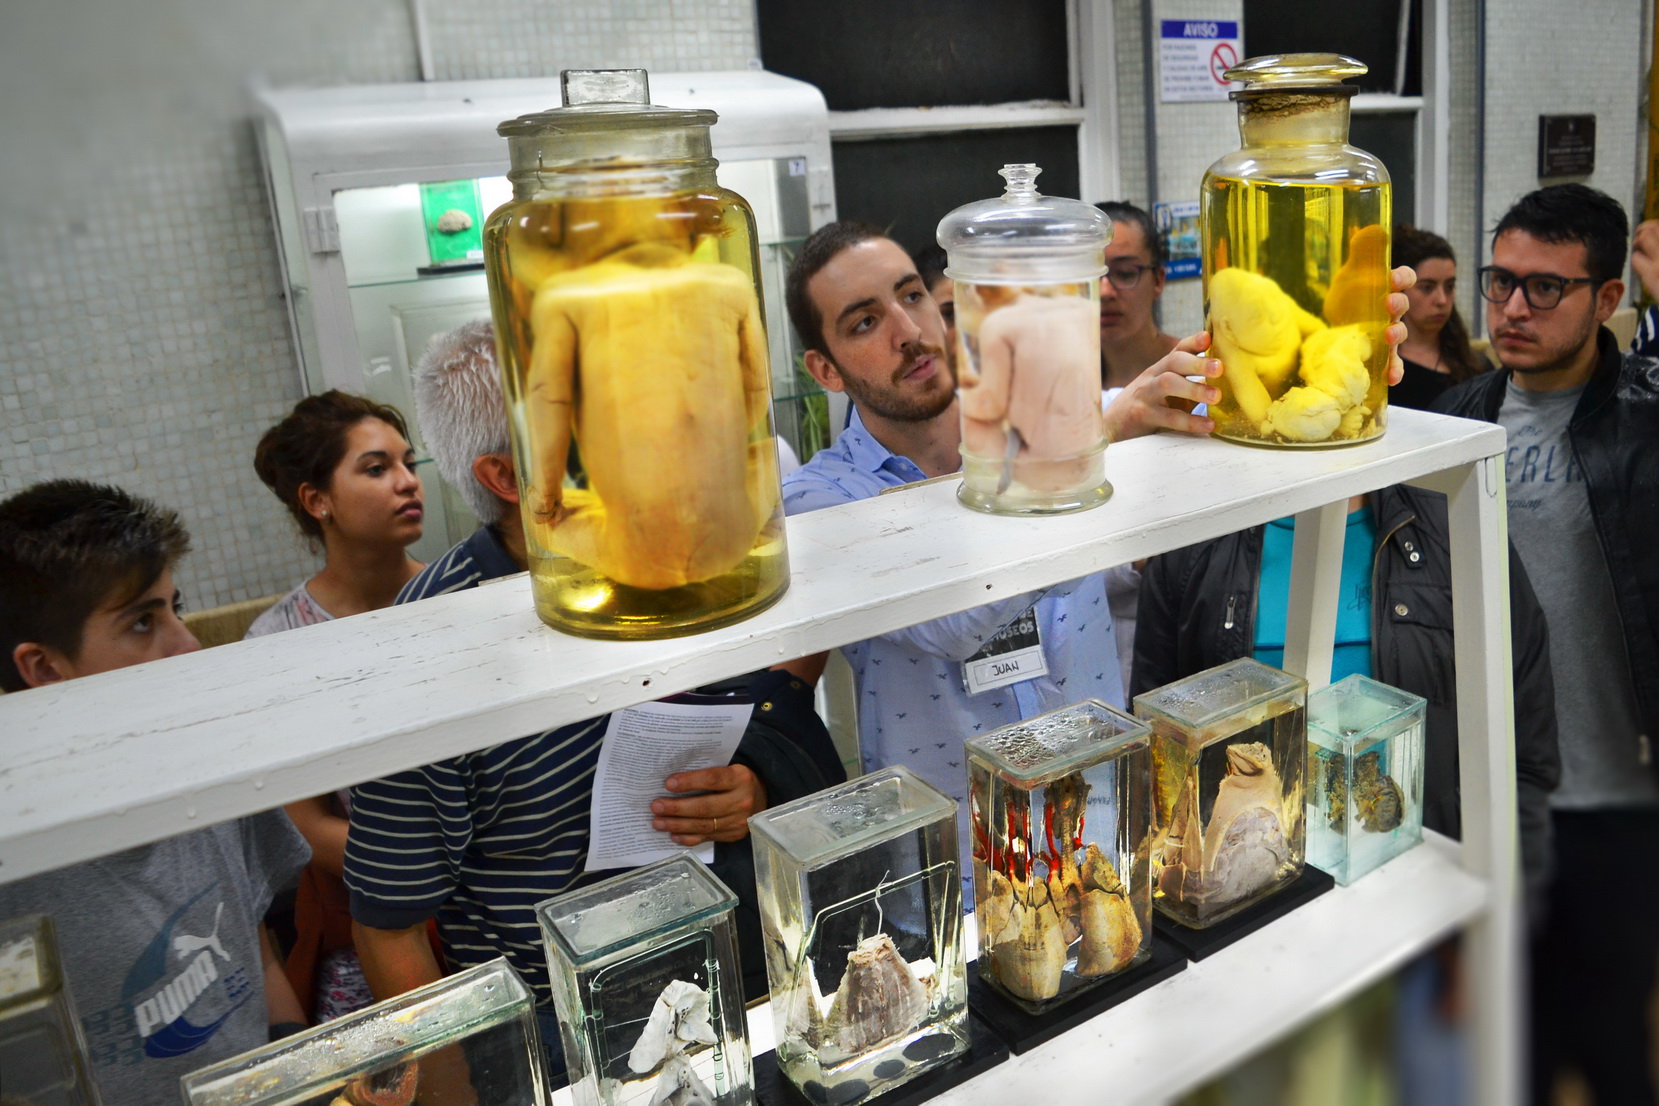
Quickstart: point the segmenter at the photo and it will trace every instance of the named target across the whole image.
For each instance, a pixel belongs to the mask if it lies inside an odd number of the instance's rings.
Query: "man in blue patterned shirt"
[[[785,510],[792,515],[867,498],[888,488],[959,471],[960,422],[953,374],[944,355],[944,320],[904,249],[871,226],[838,221],[810,236],[790,269],[786,294],[791,319],[806,348],[805,367],[827,390],[847,393],[855,408],[849,425],[834,443],[784,480]],[[861,755],[865,770],[903,763],[959,801],[959,831],[967,841],[964,739],[1092,696],[1121,707],[1125,700],[1103,575],[1095,574],[843,647],[857,681]],[[1106,415],[1108,436],[1122,439],[1163,427],[1204,434],[1214,427],[1209,420],[1166,405],[1166,397],[1208,404],[1216,390],[1185,375],[1218,376],[1220,364],[1195,355],[1191,338],[1132,382]],[[1031,678],[970,691],[966,669],[980,656],[1035,649],[1041,654]]]

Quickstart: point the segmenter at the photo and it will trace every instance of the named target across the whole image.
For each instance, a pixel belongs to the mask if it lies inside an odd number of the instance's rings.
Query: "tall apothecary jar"
[[[1291,54],[1252,58],[1224,74],[1245,87],[1230,94],[1238,104],[1242,148],[1215,162],[1204,175],[1201,202],[1204,296],[1213,354],[1224,364],[1220,401],[1209,406],[1219,436],[1249,443],[1287,447],[1349,444],[1374,438],[1386,429],[1389,260],[1392,218],[1390,177],[1379,159],[1348,144],[1349,100],[1357,90],[1340,82],[1368,71],[1358,60],[1332,54]]]
[[[936,237],[949,256],[946,274],[954,281],[957,339],[954,356],[962,424],[963,481],[957,497],[969,507],[997,514],[1051,514],[1085,509],[1105,502],[1112,490],[1105,477],[1099,334],[1099,287],[1112,226],[1103,212],[1078,200],[1042,196],[1036,189],[1037,165],[1012,163],[999,171],[1007,183],[1004,195],[959,207],[940,222]]]
[[[771,605],[787,587],[788,573],[753,212],[740,196],[717,185],[709,135],[715,113],[652,106],[644,70],[566,71],[563,107],[505,122],[497,130],[509,140],[514,199],[491,215],[485,229],[485,253],[537,612],[546,623],[570,632],[594,637],[657,638],[731,623]]]

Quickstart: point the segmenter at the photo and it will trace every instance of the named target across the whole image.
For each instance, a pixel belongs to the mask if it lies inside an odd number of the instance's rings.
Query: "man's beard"
[[[839,372],[846,392],[858,407],[890,421],[901,422],[927,422],[939,416],[955,401],[955,379],[952,367],[939,346],[921,345],[907,353],[904,362],[892,373],[890,385],[870,385],[845,372],[838,363],[831,360]],[[926,355],[935,356],[938,371],[949,386],[937,394],[906,395],[900,391],[904,377],[913,370],[917,359]]]
[[[1512,365],[1505,362],[1504,367],[1515,373],[1526,375],[1543,374],[1561,371],[1572,367],[1587,343],[1593,347],[1596,342],[1600,325],[1591,314],[1587,328],[1547,360],[1529,365]],[[1492,340],[1495,345],[1506,331],[1537,341],[1537,335],[1528,328],[1504,325],[1492,330]],[[1539,354],[1551,353],[1540,344],[1534,347]],[[1503,358],[1502,347],[1498,345],[1497,349],[1501,362]]]

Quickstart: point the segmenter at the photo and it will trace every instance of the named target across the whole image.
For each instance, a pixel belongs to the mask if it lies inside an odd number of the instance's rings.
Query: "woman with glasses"
[[[1179,338],[1161,331],[1154,318],[1154,306],[1165,286],[1163,246],[1150,215],[1139,207],[1123,202],[1105,202],[1096,204],[1113,222],[1113,237],[1106,251],[1107,272],[1100,279],[1100,325],[1103,391],[1122,388],[1135,379],[1141,372],[1174,350]]]
[[[1438,235],[1410,226],[1396,226],[1393,241],[1394,264],[1411,266],[1417,273],[1417,283],[1405,291],[1410,304],[1405,320],[1409,333],[1399,349],[1406,368],[1402,381],[1389,389],[1389,405],[1427,410],[1447,388],[1491,367],[1471,350],[1468,331],[1455,306],[1456,260],[1450,244]]]

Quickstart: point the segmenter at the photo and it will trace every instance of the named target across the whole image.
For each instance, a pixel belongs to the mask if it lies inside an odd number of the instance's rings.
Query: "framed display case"
[[[561,103],[558,77],[258,91],[260,145],[284,274],[292,331],[307,393],[338,387],[393,404],[410,417],[419,462],[429,460],[413,416],[410,371],[433,335],[490,313],[478,232],[490,212],[509,199],[507,142],[495,132],[500,122]],[[825,394],[800,367],[801,351],[783,309],[784,278],[795,249],[806,236],[835,217],[827,108],[813,85],[762,71],[649,74],[652,101],[670,107],[712,109],[721,117],[711,132],[718,182],[746,198],[755,210],[778,435],[803,460],[828,443],[845,418],[844,398]],[[471,532],[477,522],[456,492],[444,485],[440,494],[428,491],[425,534],[411,553],[428,561]],[[429,465],[420,469],[431,490],[441,484]]]

